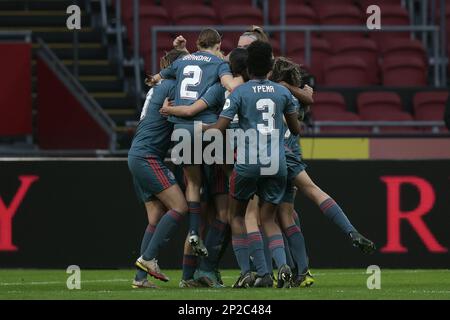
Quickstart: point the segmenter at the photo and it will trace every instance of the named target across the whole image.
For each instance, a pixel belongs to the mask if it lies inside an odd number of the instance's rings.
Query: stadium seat
[[[428,58],[425,50],[421,41],[417,40],[405,39],[388,39],[379,46],[381,50],[383,59],[388,60],[394,57],[415,57],[423,61],[428,66]]]
[[[334,5],[321,6],[321,10],[317,12],[319,17],[320,23],[325,26],[328,25],[342,25],[363,26],[363,16],[361,12],[356,6],[350,5]],[[343,38],[354,38],[359,39],[363,37],[363,33],[359,32],[323,32],[322,36],[329,41],[332,45],[339,42]]]
[[[357,86],[368,86],[373,84],[371,81],[366,62],[358,57],[337,56],[330,58],[324,62],[324,85],[340,87]]]
[[[145,52],[146,49],[151,46],[151,27],[159,25],[170,25],[171,23],[168,13],[163,7],[150,5],[142,5],[140,9],[140,38],[141,46],[140,53]],[[128,38],[132,45],[133,41],[133,26],[132,19],[126,21],[127,30],[128,34]],[[163,34],[158,34],[158,40],[162,35]]]
[[[365,92],[358,95],[357,102],[357,107],[360,114],[371,111],[376,111],[380,113],[395,111],[403,111],[402,103],[399,95],[393,92]]]
[[[288,4],[286,8],[286,25],[314,25],[318,24],[318,18],[314,10],[310,7],[305,5],[299,4]],[[288,43],[292,42],[301,41],[304,37],[304,32],[286,32],[286,40]],[[272,24],[277,25],[280,23],[280,19],[279,6],[275,6],[275,9],[270,11],[270,19]],[[276,32],[274,37],[279,38],[280,37],[280,33]]]
[[[344,38],[339,42],[335,44],[333,48],[333,52],[339,56],[349,56],[358,57],[365,61],[369,68],[368,70],[371,78],[371,83],[379,83],[379,61],[377,44],[372,40],[364,38],[356,40],[353,38]]]
[[[165,55],[165,52],[170,51],[172,48],[173,40],[173,36],[170,34],[158,34],[157,49],[157,66],[159,69],[159,62],[161,57]],[[144,58],[144,65],[146,72],[150,72],[152,68],[152,60],[151,43],[145,42],[141,48],[143,53],[142,54]]]
[[[253,5],[253,0],[226,0],[228,1],[220,0],[210,0],[214,9],[218,12],[221,12],[223,9],[224,8],[231,6],[242,6],[249,7]]]
[[[359,114],[362,120],[369,121],[413,121],[414,119],[410,113],[403,111],[402,103],[399,95],[392,92],[366,92],[359,95],[357,99],[357,106]],[[415,127],[407,126],[399,126],[397,127],[384,127],[380,128],[380,132],[387,133],[415,133],[419,130]]]
[[[361,121],[360,117],[355,113],[347,111],[345,102],[343,97],[340,93],[334,92],[322,92],[320,91],[315,93],[314,100],[314,106],[311,108],[314,121]],[[319,132],[326,133],[367,133],[369,129],[358,127],[321,127]]]
[[[414,97],[414,109],[415,119],[421,121],[443,121],[445,108],[449,95],[449,91],[435,91],[433,92],[421,92],[417,93]],[[443,127],[439,127],[440,131],[446,131]],[[427,131],[430,131],[429,127]]]
[[[244,26],[257,25],[263,25],[263,16],[261,10],[257,8],[250,6],[244,6],[236,5],[234,6],[227,6],[222,8],[220,12],[218,12],[221,19],[221,23],[224,25],[240,25]],[[235,43],[237,43],[239,37],[242,32],[227,32],[223,34],[229,38]]]
[[[410,86],[425,86],[427,83],[427,70],[423,60],[415,57],[401,56],[397,57],[393,57],[389,59],[384,59],[382,67],[382,72],[383,84],[386,86],[397,86],[401,87]]]
[[[322,84],[323,82],[323,61],[331,57],[332,53],[331,47],[329,43],[324,39],[320,38],[312,37],[311,46],[311,64],[307,65],[312,75],[314,75],[317,83]],[[287,56],[297,63],[302,65],[306,65],[305,58],[305,44],[303,40],[298,42],[287,42]]]
[[[306,3],[310,5],[317,12],[319,12],[325,8],[331,5],[334,6],[340,6],[345,7],[352,6],[356,5],[354,0],[335,0],[331,1],[327,0],[307,0]]]
[[[319,91],[314,94],[314,104],[312,108],[313,112],[317,108],[330,113],[338,113],[346,111],[347,107],[344,98],[341,93],[335,92],[327,92]]]
[[[360,0],[359,3],[364,12],[365,12],[367,7],[368,7],[371,5],[376,5],[381,7],[384,6],[388,5],[395,6],[401,6],[402,4],[402,0]]]
[[[385,5],[381,7],[382,13],[382,24],[386,26],[387,25],[400,26],[410,26],[410,20],[408,11],[404,8],[400,6],[396,5]],[[369,36],[373,39],[380,45],[381,45],[388,40],[394,38],[410,38],[411,34],[410,32],[382,32],[374,30],[369,32]]]
[[[214,25],[218,24],[218,18],[214,9],[210,7],[203,5],[194,5],[188,6],[182,5],[172,12],[172,16],[174,24],[178,26],[181,25]],[[199,32],[197,31],[195,32],[181,32],[187,41],[187,47],[189,51],[196,51],[196,40],[198,36]]]
[[[182,6],[203,6],[207,5],[211,1],[207,0],[159,0],[162,6],[172,13],[175,13],[175,11],[181,11],[179,8]],[[172,10],[172,9],[176,9],[177,10]],[[148,1],[150,0],[146,0],[144,1]]]

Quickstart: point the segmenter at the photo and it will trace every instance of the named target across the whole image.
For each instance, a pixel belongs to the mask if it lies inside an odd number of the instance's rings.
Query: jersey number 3
[[[181,99],[196,100],[198,99],[198,92],[187,90],[191,87],[194,87],[199,85],[201,81],[202,75],[202,71],[200,67],[195,65],[187,65],[183,70],[183,74],[185,77],[181,83],[180,95]]]
[[[263,111],[262,115],[262,119],[267,123],[265,124],[257,124],[257,128],[260,133],[264,135],[266,135],[270,134],[273,130],[275,126],[275,121],[274,117],[275,111],[275,104],[273,100],[269,99],[261,99],[257,101],[256,106],[257,110],[262,111]]]

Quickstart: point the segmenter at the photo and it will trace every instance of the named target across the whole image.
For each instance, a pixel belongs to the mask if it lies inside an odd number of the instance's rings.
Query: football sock
[[[217,219],[212,222],[208,231],[207,235],[205,239],[205,246],[208,251],[208,257],[201,258],[200,269],[204,271],[214,271],[215,267],[217,266],[218,262],[219,253],[222,247],[222,244],[226,230],[227,224]]]
[[[308,259],[306,251],[305,240],[300,228],[296,224],[287,228],[284,233],[288,241],[289,245],[291,249],[292,256],[297,266],[297,270],[298,274],[304,273],[308,268]]]
[[[188,202],[189,214],[189,230],[190,234],[192,232],[198,235],[199,234],[200,220],[200,202]]]
[[[263,276],[269,272],[267,268],[267,264],[264,255],[264,247],[262,237],[260,231],[256,232],[252,232],[247,234],[248,239],[249,253],[253,257],[253,261],[257,270],[257,274],[260,276]]]
[[[197,267],[197,256],[193,255],[185,255],[183,256],[182,273],[182,279],[184,280],[188,280],[193,279],[194,274]]]
[[[143,254],[143,258],[148,261],[154,259],[158,254],[160,250],[170,239],[173,234],[177,229],[181,220],[183,219],[184,215],[181,214],[174,210],[169,210],[161,219],[157,226],[152,238],[144,253]]]
[[[269,244],[269,242],[267,237],[262,231],[261,233],[263,241],[264,249],[264,254],[267,266],[268,271],[269,273],[273,273],[273,262],[271,252],[268,246]]]
[[[335,223],[347,236],[350,232],[355,232],[356,230],[352,225],[343,211],[339,206],[332,198],[329,198],[320,204],[320,208],[325,216]]]
[[[239,235],[232,235],[232,244],[236,259],[240,268],[242,276],[243,275],[250,271],[250,263],[248,245],[247,239],[247,235],[245,234],[241,234]]]
[[[154,233],[156,227],[150,224],[149,224],[146,229],[141,243],[140,254],[142,255],[149,244]],[[144,271],[139,269],[136,274],[135,279],[136,281],[140,281],[147,278],[147,272]]]
[[[228,248],[228,247],[231,242],[231,229],[230,225],[227,224],[227,225],[224,232],[224,238],[222,243],[221,248],[218,254],[218,257],[216,263],[215,268],[218,269],[218,265],[223,256]]]
[[[269,242],[269,250],[270,248],[272,254],[272,258],[273,258],[277,267],[279,268],[283,265],[286,264],[286,257],[283,238],[281,234],[276,234],[268,238]]]
[[[284,233],[282,233],[283,239],[287,265],[293,270],[294,269],[297,267],[293,259],[288,241]]]

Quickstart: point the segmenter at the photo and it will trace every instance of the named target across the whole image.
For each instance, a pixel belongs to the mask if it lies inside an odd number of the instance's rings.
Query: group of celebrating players
[[[309,269],[305,243],[294,204],[297,189],[318,205],[325,216],[334,222],[350,239],[352,244],[367,254],[375,250],[374,244],[359,233],[336,202],[327,194],[314,184],[306,172],[299,144],[302,116],[313,103],[313,89],[302,83],[303,72],[299,66],[284,57],[274,58],[268,38],[259,27],[253,27],[240,36],[238,47],[225,57],[221,51],[221,36],[216,30],[209,28],[202,30],[197,41],[198,51],[192,54],[187,51],[185,40],[181,35],[174,40],[174,48],[161,59],[161,72],[147,79],[147,84],[151,87],[147,95],[134,139],[129,152],[128,162],[138,196],[145,204],[149,221],[141,245],[140,255],[135,264],[138,270],[132,284],[132,288],[156,288],[146,277],[149,275],[164,282],[170,279],[160,270],[157,259],[163,248],[177,230],[185,215],[189,216],[189,229],[184,248],[183,271],[180,287],[209,287],[220,288],[224,286],[219,271],[220,260],[230,241],[240,269],[234,288],[273,287],[307,287],[315,282]],[[236,149],[224,151],[233,154],[233,163],[221,161],[211,164],[194,161],[199,155],[191,151],[184,154],[182,163],[170,170],[164,160],[170,148],[181,142],[181,131],[189,133],[193,151],[195,138],[218,129],[229,140],[228,130],[242,134],[251,130],[257,131],[258,143],[251,143],[247,138],[231,137],[240,141]],[[258,161],[252,162],[249,158],[252,153],[257,155]],[[276,171],[264,170],[271,166],[276,162]],[[274,262],[278,271],[277,278],[273,276]],[[236,140],[224,144],[233,146]],[[202,148],[206,148],[209,142],[203,142]]]

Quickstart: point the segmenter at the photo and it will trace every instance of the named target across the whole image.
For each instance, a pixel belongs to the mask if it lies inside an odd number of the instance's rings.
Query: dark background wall
[[[40,161],[0,161],[0,234],[0,239],[5,239],[5,204],[8,208],[21,186],[20,177],[38,176],[38,180],[32,183],[18,207],[12,223],[12,243],[18,249],[14,251],[2,251],[0,241],[0,267],[47,268],[64,268],[72,264],[85,268],[110,268],[131,267],[138,254],[138,250],[142,234],[146,225],[144,208],[136,198],[125,159],[119,160],[64,161],[60,160]],[[435,198],[431,209],[422,219],[441,247],[450,248],[450,161],[310,161],[308,171],[316,183],[332,195],[345,210],[355,226],[381,248],[387,244],[387,186],[380,178],[384,176],[413,176],[427,181],[432,187]],[[423,268],[448,268],[450,264],[450,254],[446,252],[435,253],[431,252],[408,222],[404,221],[400,223],[401,243],[409,252],[399,253],[379,252],[369,257],[364,256],[351,246],[347,239],[310,201],[299,195],[295,206],[299,210],[312,267],[366,267],[372,263],[382,267]],[[162,268],[180,268],[182,257],[182,242],[186,234],[186,224],[179,232],[159,258]],[[420,193],[416,187],[404,184],[400,191],[400,206],[402,211],[411,211],[419,205]],[[221,265],[226,268],[237,267],[230,249]]]

